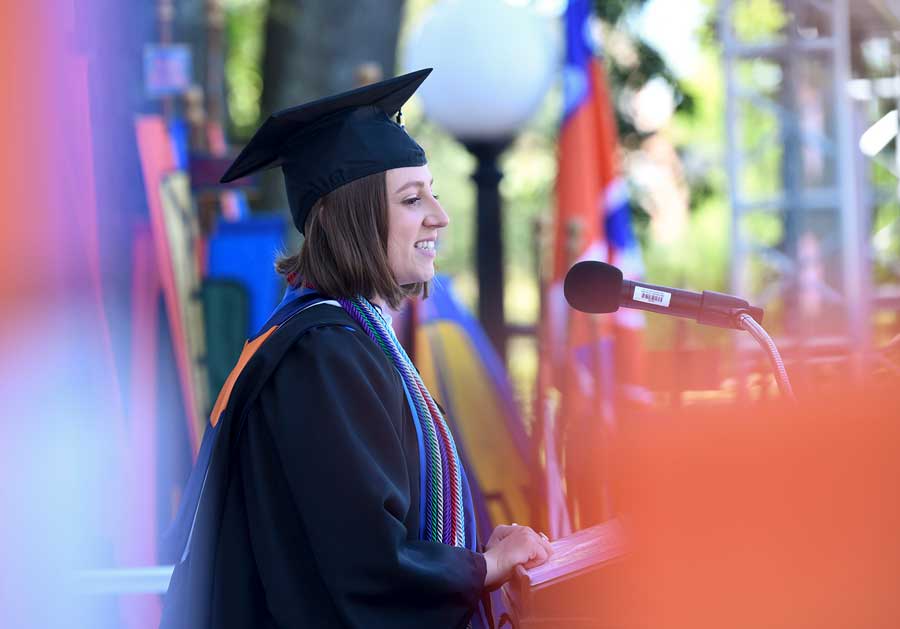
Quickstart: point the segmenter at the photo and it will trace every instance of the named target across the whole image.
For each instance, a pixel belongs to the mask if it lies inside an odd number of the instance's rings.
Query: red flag
[[[585,0],[570,0],[566,15],[565,113],[559,134],[557,196],[552,267],[542,324],[542,357],[550,357],[551,368],[538,384],[545,401],[552,390],[559,398],[556,432],[563,450],[567,498],[576,527],[589,525],[611,517],[614,507],[604,480],[608,456],[604,454],[615,425],[615,401],[621,391],[619,385],[637,381],[640,337],[634,333],[642,327],[642,319],[634,313],[603,317],[581,314],[569,308],[562,293],[565,274],[579,260],[603,260],[619,266],[629,278],[640,274],[640,255],[631,228],[626,189],[619,172],[616,124],[602,67],[589,40],[590,3]],[[559,496],[548,495],[550,513],[559,512]],[[618,348],[624,360],[616,360],[616,339],[628,349]],[[550,412],[542,420],[551,421]]]

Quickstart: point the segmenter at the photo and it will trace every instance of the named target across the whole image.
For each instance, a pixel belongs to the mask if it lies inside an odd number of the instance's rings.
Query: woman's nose
[[[436,228],[441,228],[446,227],[449,223],[449,217],[438,200],[433,200],[434,208],[428,215],[428,226]]]

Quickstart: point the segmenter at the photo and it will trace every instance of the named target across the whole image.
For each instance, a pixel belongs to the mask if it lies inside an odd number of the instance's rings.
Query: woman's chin
[[[416,273],[411,273],[398,280],[398,283],[402,285],[411,285],[428,282],[433,279],[435,272],[433,265],[428,268],[417,269]]]
[[[432,280],[435,274],[433,273],[429,275],[423,274],[415,278],[411,278],[403,282],[398,282],[403,286],[411,286],[428,282]]]

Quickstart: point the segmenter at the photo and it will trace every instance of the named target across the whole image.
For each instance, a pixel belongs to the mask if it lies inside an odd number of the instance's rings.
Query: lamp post
[[[504,277],[503,268],[502,209],[499,186],[502,176],[498,161],[501,154],[511,142],[509,138],[491,140],[470,140],[463,143],[476,158],[477,166],[472,176],[477,188],[476,257],[478,292],[478,317],[488,336],[501,358],[505,359],[507,335],[504,312]]]
[[[505,360],[507,334],[503,306],[504,302],[502,206],[499,190],[502,173],[499,167],[499,157],[538,107],[558,68],[558,40],[549,19],[524,6],[501,0],[444,0],[435,4],[412,33],[405,51],[405,64],[408,69],[434,67],[435,71],[419,90],[427,116],[461,142],[478,161],[472,177],[477,187],[476,257],[478,288],[478,316],[497,352]]]

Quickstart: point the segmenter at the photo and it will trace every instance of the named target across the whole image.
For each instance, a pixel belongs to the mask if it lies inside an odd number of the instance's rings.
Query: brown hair
[[[305,238],[298,254],[279,256],[274,267],[291,284],[312,286],[324,294],[336,298],[351,298],[361,295],[367,298],[381,297],[394,309],[398,308],[404,298],[422,293],[427,296],[427,283],[404,285],[398,284],[389,266],[387,249],[389,225],[388,200],[385,172],[380,172],[348,183],[321,197],[312,208],[305,222]]]

